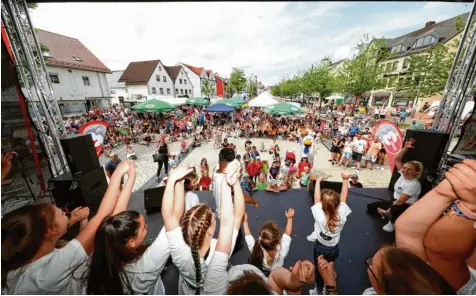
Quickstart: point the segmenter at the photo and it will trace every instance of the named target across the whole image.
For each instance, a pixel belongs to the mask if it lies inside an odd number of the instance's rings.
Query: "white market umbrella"
[[[276,104],[279,103],[272,95],[267,92],[264,92],[260,94],[260,95],[248,102],[248,106],[251,107],[268,107]]]

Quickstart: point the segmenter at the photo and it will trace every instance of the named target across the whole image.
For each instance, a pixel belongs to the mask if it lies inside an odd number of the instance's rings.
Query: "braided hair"
[[[190,246],[196,274],[196,287],[197,285],[196,295],[200,295],[200,287],[202,280],[201,267],[199,251],[204,244],[208,229],[209,229],[213,221],[213,213],[209,206],[204,204],[200,204],[191,208],[183,217],[181,223],[181,227],[184,240],[186,244]]]

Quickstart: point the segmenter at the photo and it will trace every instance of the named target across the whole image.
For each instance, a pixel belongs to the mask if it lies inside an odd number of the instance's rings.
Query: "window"
[[[151,92],[152,90],[152,94],[156,94],[156,88],[154,87],[152,87]]]
[[[385,64],[381,64],[381,69],[379,70],[384,71],[385,69]]]
[[[391,52],[394,53],[399,53],[404,51],[405,50],[405,46],[404,46],[400,44],[400,45],[393,46],[391,49]]]
[[[91,85],[90,82],[89,77],[82,77],[83,83],[85,86],[89,86]]]
[[[170,94],[170,88],[167,88],[167,94]]]
[[[175,92],[178,93],[178,89],[176,89]]]
[[[166,77],[167,76],[163,76],[163,82],[167,82]]]
[[[162,69],[160,65],[159,67],[159,71],[162,71]]]
[[[399,65],[398,61],[395,61],[393,64],[392,70],[394,70],[394,71],[398,69],[398,63]]]
[[[387,63],[386,65],[386,69],[385,69],[387,72],[390,71],[391,63]]]
[[[77,61],[81,61],[83,60],[79,57],[75,56],[72,57]]]
[[[403,63],[403,64],[402,68],[405,69],[407,69],[409,67],[409,63],[408,59],[405,59]]]
[[[180,93],[183,94],[183,89],[180,89]]]
[[[112,94],[116,94],[116,90],[112,90],[111,88],[110,93]]]
[[[189,90],[189,94],[192,94],[192,90]]]
[[[413,44],[412,48],[418,48],[423,46],[427,46],[432,44],[437,43],[437,40],[434,36],[430,35],[425,37],[420,38]]]
[[[182,79],[179,79],[179,83],[182,84]]]
[[[162,88],[159,89],[161,95],[165,94],[164,93],[164,89]]]
[[[51,83],[56,84],[60,84],[59,75],[57,74],[49,74],[49,76]]]
[[[184,84],[187,84],[187,80],[185,78],[184,80]]]
[[[160,75],[156,75],[156,81],[160,82]]]

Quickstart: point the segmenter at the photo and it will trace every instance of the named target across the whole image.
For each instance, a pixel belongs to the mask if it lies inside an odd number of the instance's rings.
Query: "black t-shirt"
[[[363,186],[360,182],[354,183],[351,181],[349,181],[350,186],[352,187],[359,188],[363,188]]]
[[[249,146],[253,143],[250,141],[246,141],[245,144],[245,146]]]
[[[228,148],[230,144],[228,143],[222,143],[222,147],[224,148]]]

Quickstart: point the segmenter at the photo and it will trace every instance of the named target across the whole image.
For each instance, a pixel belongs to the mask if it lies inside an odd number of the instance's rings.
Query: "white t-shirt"
[[[309,236],[308,235],[308,240],[313,241],[318,241],[322,244],[326,246],[332,247],[337,245],[340,239],[340,235],[346,222],[348,215],[352,212],[346,203],[341,202],[337,210],[339,221],[333,232],[329,231],[327,224],[327,218],[322,208],[322,203],[320,202],[311,207],[312,214],[315,220],[314,228],[314,232]],[[330,239],[325,240],[320,234]]]
[[[73,294],[71,295],[83,294],[82,282],[84,278],[87,267],[88,256],[79,241],[74,239],[61,249],[56,249],[47,255],[27,265],[12,271],[8,272],[6,293],[9,295],[26,294]]]
[[[187,191],[185,195],[185,212],[186,212],[191,208],[199,204],[199,200],[198,195],[191,191]]]
[[[365,140],[361,139],[362,140],[354,139],[353,142],[353,144],[356,148],[355,152],[357,153],[361,153],[362,154],[365,149],[367,142]]]
[[[421,185],[420,183],[417,179],[407,180],[402,175],[396,182],[394,186],[394,199],[397,200],[400,198],[401,194],[406,194],[410,196],[410,198],[404,203],[411,204],[412,204],[416,202],[421,192]],[[401,171],[398,172],[401,174]]]
[[[284,233],[281,240],[281,244],[278,247],[278,252],[277,250],[272,266],[268,266],[266,257],[267,251],[263,248],[262,248],[264,256],[263,257],[262,267],[266,270],[270,270],[270,271],[276,267],[281,267],[284,265],[284,261],[288,254],[290,247],[291,241],[292,241],[291,237]],[[255,240],[252,234],[244,237],[245,238],[249,251],[252,252],[255,244]]]
[[[161,279],[160,275],[170,255],[170,251],[165,229],[163,226],[155,241],[150,245],[141,257],[135,262],[127,264],[124,268],[125,273],[127,276],[133,292],[134,294],[161,295],[165,295],[165,289]]]
[[[219,218],[220,212],[220,207],[221,191],[221,187],[222,181],[224,177],[224,174],[218,173],[217,172],[217,168],[213,176],[213,195],[215,199],[216,208],[215,210]]]
[[[468,268],[470,272],[470,279],[466,285],[465,285],[458,291],[457,292],[458,295],[476,295],[476,270],[468,266]]]
[[[184,242],[182,231],[180,227],[178,227],[173,230],[167,232],[167,238],[169,243],[170,251],[173,262],[180,271],[178,293],[180,295],[194,295],[196,291],[196,274],[194,262],[190,247]],[[206,277],[208,266],[212,259],[216,246],[216,239],[212,239],[211,246],[208,254],[207,261],[200,257],[202,279],[203,281],[201,285],[202,289],[201,293],[203,293],[204,282]],[[231,252],[233,252],[238,234],[238,230],[233,228]]]
[[[261,270],[259,270],[256,266],[249,264],[241,264],[243,265],[238,265],[234,266],[228,271],[227,282],[233,281],[238,279],[243,276],[245,271],[250,271],[258,275],[267,283],[268,279]]]
[[[346,141],[344,145],[344,149],[343,152],[346,153],[352,153],[352,144],[353,146],[352,142]]]

